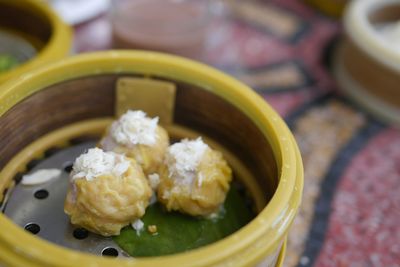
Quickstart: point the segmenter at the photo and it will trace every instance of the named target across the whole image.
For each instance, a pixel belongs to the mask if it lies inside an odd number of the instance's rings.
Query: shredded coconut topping
[[[185,139],[178,143],[174,144],[168,148],[167,157],[167,161],[169,173],[169,177],[176,177],[181,180],[185,183],[191,183],[195,177],[196,171],[199,164],[205,152],[208,147],[208,145],[204,143],[200,136],[195,140],[191,140]]]
[[[142,111],[136,111],[129,110],[125,114],[121,116],[119,120],[114,122],[111,127],[111,136],[117,143],[128,146],[132,146],[140,144],[147,145],[151,146],[155,144],[157,139],[156,130],[158,122],[158,116],[152,119],[146,116],[146,114]]]
[[[148,179],[151,187],[153,190],[156,190],[160,182],[160,179],[159,174],[155,173],[148,175]]]
[[[87,153],[83,154],[76,159],[73,166],[72,179],[86,178],[89,181],[93,180],[93,179],[103,175],[112,175],[120,177],[127,171],[131,163],[122,155],[111,152],[105,152],[101,149],[97,148],[92,148],[94,149],[89,149]]]
[[[131,223],[132,228],[136,230],[136,233],[139,237],[140,236],[140,232],[143,230],[144,226],[144,224],[142,220],[138,219],[136,220],[135,221]]]

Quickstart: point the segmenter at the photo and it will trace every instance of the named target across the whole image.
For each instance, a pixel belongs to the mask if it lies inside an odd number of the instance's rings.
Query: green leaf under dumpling
[[[139,235],[130,225],[124,228],[119,236],[114,237],[114,241],[124,250],[132,256],[139,257],[158,256],[177,253],[200,247],[214,242],[223,238],[236,231],[250,221],[255,215],[246,204],[246,200],[238,191],[234,186],[232,186],[224,203],[224,207],[216,218],[210,219],[200,218],[194,217],[176,212],[168,212],[158,203],[153,204],[147,208],[145,216],[141,219],[145,225]],[[152,234],[147,231],[148,225],[156,225],[157,229],[157,234]]]

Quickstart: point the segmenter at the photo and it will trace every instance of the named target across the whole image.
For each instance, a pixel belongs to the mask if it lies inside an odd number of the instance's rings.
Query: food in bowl
[[[11,70],[28,61],[32,59],[37,54],[37,50],[33,44],[26,38],[22,36],[16,31],[7,31],[2,29],[0,21],[0,73],[4,73]],[[1,2],[0,7],[1,9]]]
[[[121,153],[136,160],[141,166],[146,175],[150,175],[156,172],[162,163],[163,157],[169,145],[169,136],[165,129],[158,125],[158,117],[149,119],[143,111],[135,111],[129,110],[116,121],[112,123],[107,132],[100,142],[100,147],[107,151],[112,151],[117,153]]]
[[[19,65],[17,58],[10,54],[0,54],[0,73],[3,72],[10,70]]]
[[[160,183],[158,187],[158,198],[160,202],[164,204],[169,211],[174,210],[189,214],[193,216],[205,216],[217,213],[221,205],[224,201],[232,178],[232,172],[230,168],[220,152],[212,149],[199,138],[195,140],[183,140],[170,146],[165,156],[165,161],[159,172],[160,178]]]
[[[77,158],[73,166],[73,170],[70,175],[71,179],[65,203],[64,210],[70,217],[72,224],[78,225],[103,236],[107,236],[118,235],[122,227],[143,216],[152,194],[151,189],[141,168],[135,161],[124,156],[111,152],[105,152],[98,148],[94,148]]]
[[[139,256],[158,256],[177,252],[213,242],[238,229],[252,217],[250,212],[242,211],[248,207],[235,205],[236,211],[230,203],[224,204],[229,190],[231,198],[239,198],[234,189],[230,191],[230,183],[232,179],[232,171],[221,152],[211,148],[200,137],[192,140],[184,139],[169,146],[169,137],[165,129],[158,125],[158,118],[150,118],[141,110],[129,110],[112,123],[99,143],[101,147],[111,151],[95,148],[90,149],[75,160],[70,175],[70,184],[66,198],[64,210],[70,217],[71,223],[103,236],[118,236],[122,228],[128,225],[128,233],[117,239],[131,255],[138,256],[137,251],[129,248],[149,242],[147,250],[141,251]],[[148,237],[140,237],[145,225],[141,218],[147,213],[146,209],[151,201],[148,217],[159,217],[153,224],[148,224],[146,218]],[[157,239],[151,239],[155,235],[160,235],[161,240],[170,244],[167,249],[164,248],[154,255],[154,249],[157,245]],[[227,220],[234,218],[239,211],[246,214],[243,221],[235,219],[230,222],[231,226],[226,228]],[[201,235],[192,235],[200,228],[211,233],[206,234],[201,231]],[[178,235],[184,241],[178,244],[174,241]],[[138,237],[132,239],[132,233]]]
[[[40,66],[53,62],[65,57],[70,54],[72,42],[72,30],[58,17],[44,1],[28,0],[8,1],[10,0],[0,0],[0,54],[10,55],[17,60],[17,64],[13,64],[0,67],[0,84],[9,80],[20,77],[28,72],[36,69]],[[8,57],[6,61],[10,60]]]

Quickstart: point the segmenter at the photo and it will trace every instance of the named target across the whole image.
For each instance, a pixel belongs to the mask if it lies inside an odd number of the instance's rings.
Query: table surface
[[[334,55],[335,45],[340,38],[341,28],[338,21],[323,15],[297,0],[272,0],[256,3],[245,2],[247,12],[219,22],[209,38],[206,62],[235,76],[249,85],[280,113],[293,132],[301,150],[305,169],[305,183],[303,203],[289,235],[288,249],[284,266],[400,266],[400,130],[376,120],[343,97],[330,72],[330,64]],[[111,45],[111,31],[107,16],[100,17],[75,27],[75,48],[77,52],[110,49]]]

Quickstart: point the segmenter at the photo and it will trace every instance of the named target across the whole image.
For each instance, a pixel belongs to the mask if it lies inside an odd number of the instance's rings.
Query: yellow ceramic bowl
[[[177,86],[174,122],[206,134],[234,153],[249,169],[255,182],[264,194],[265,205],[255,219],[235,233],[213,244],[184,253],[174,255],[131,260],[127,259],[111,259],[87,254],[60,247],[29,234],[4,216],[0,214],[0,265],[13,266],[178,266],[275,266],[281,264],[283,247],[290,226],[296,214],[300,202],[303,184],[303,174],[302,163],[297,146],[291,133],[281,118],[265,101],[245,85],[222,73],[204,65],[178,57],[158,53],[119,51],[109,51],[78,56],[52,65],[5,84],[0,89],[0,140],[5,140],[0,147],[1,156],[0,163],[0,184],[7,176],[3,168],[15,155],[37,139],[71,123],[113,115],[114,83],[120,76],[145,76],[174,82]]]
[[[55,61],[68,55],[71,51],[72,39],[72,33],[70,28],[65,24],[61,20],[43,1],[35,0],[20,0],[16,1],[0,0],[0,30],[24,40],[37,50],[37,54],[31,59],[11,70],[0,73],[0,84],[11,78],[20,76],[30,70],[35,69],[41,65]]]

